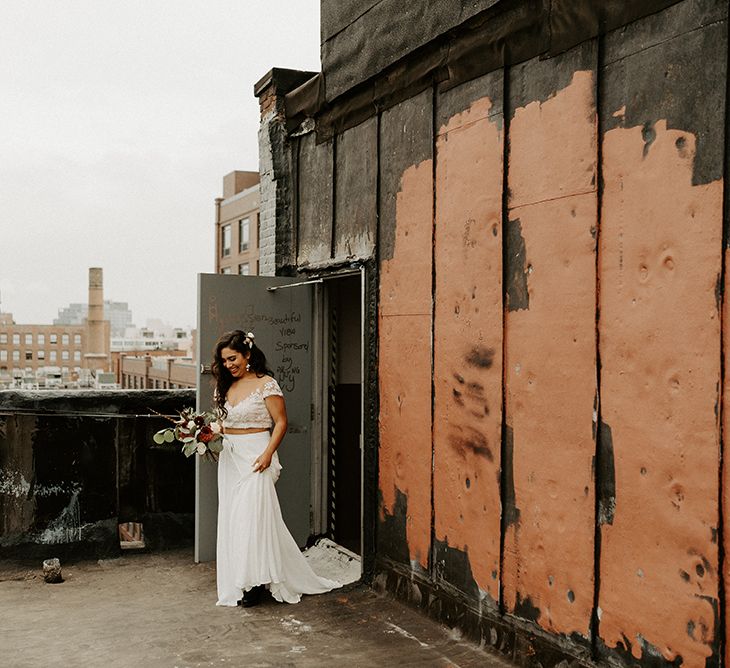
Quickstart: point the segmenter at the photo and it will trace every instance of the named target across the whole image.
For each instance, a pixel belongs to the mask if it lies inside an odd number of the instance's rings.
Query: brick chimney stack
[[[85,367],[94,370],[100,369],[105,371],[109,369],[109,356],[110,346],[109,333],[110,329],[109,322],[104,319],[103,272],[102,268],[89,268],[89,275],[88,314],[86,324],[86,342]]]

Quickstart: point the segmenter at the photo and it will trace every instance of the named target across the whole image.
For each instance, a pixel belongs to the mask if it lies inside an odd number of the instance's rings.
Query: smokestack
[[[88,314],[86,322],[86,367],[93,370],[98,369],[106,370],[109,365],[109,344],[108,335],[109,327],[104,318],[103,273],[102,268],[89,268],[89,277]]]
[[[104,332],[103,322],[104,318],[103,305],[103,272],[102,268],[89,268],[89,280],[88,309],[87,324],[88,328],[87,351],[92,354],[103,354],[105,349],[103,336]]]

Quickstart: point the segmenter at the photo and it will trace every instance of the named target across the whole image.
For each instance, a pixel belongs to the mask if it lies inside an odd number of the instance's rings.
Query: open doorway
[[[314,376],[315,420],[312,459],[313,463],[312,490],[314,535],[325,536],[359,562],[362,554],[362,436],[363,347],[362,294],[363,275],[360,270],[342,275],[331,275],[319,279],[315,295],[315,339]]]
[[[362,519],[362,300],[361,274],[325,281],[325,323],[327,338],[327,354],[324,365],[326,376],[326,445],[327,449],[326,481],[327,534],[333,541],[358,555],[362,553],[361,537]]]

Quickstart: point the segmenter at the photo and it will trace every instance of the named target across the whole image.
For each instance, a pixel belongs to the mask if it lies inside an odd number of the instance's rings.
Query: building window
[[[222,268],[221,269],[221,274],[231,274],[231,267],[224,267]]]
[[[58,342],[57,335],[56,333],[52,333],[51,335],[50,333],[50,344],[57,344]]]
[[[0,343],[2,343],[6,344],[8,341],[8,337],[7,333],[0,333]]]
[[[69,345],[69,335],[67,334],[63,334],[62,337],[62,345]]]
[[[0,350],[0,361],[7,361],[8,359],[8,351],[6,350]]]
[[[238,267],[238,271],[239,275],[250,275],[250,268],[249,263],[241,263]]]
[[[45,334],[40,333],[40,334],[37,335],[37,342],[39,346],[41,346],[45,345]]]
[[[61,354],[61,357],[63,361],[69,360],[69,351],[67,350],[63,350]]]
[[[75,350],[77,351],[74,351],[74,360],[76,361],[80,361],[81,359],[81,353],[79,350]]]
[[[45,360],[45,351],[43,350],[39,350],[37,353],[37,357],[39,361],[41,361]]]
[[[79,345],[81,345],[81,335],[79,334],[75,334],[74,337],[74,344],[78,346]]]
[[[25,360],[28,361],[32,361],[33,357],[33,355],[32,351],[25,351]]]
[[[239,220],[239,252],[243,252],[249,250],[250,234],[250,219],[247,217]]]
[[[224,225],[221,229],[221,255],[224,257],[229,256],[231,252],[231,225]]]
[[[18,350],[13,350],[13,361],[16,362],[20,361],[20,351]]]
[[[30,333],[26,333],[24,338],[25,342],[25,345],[32,345],[33,343],[33,335]]]
[[[51,350],[49,354],[50,354],[50,361],[55,362],[57,359],[57,351],[55,350]]]
[[[20,334],[16,333],[12,335],[14,336],[13,337],[12,340],[14,345],[20,345]]]

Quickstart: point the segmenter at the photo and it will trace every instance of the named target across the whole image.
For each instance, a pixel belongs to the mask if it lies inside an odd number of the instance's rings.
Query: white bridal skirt
[[[336,582],[317,576],[307,562],[283,521],[275,486],[282,468],[275,452],[269,469],[255,473],[252,466],[256,458],[263,453],[269,442],[268,431],[250,434],[228,434],[224,436],[224,447],[218,462],[217,585],[219,606],[236,606],[243,592],[261,584],[267,585],[274,599],[281,602],[298,603],[302,594],[317,594],[342,586]]]

